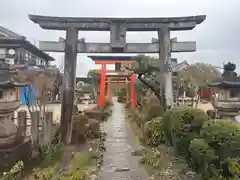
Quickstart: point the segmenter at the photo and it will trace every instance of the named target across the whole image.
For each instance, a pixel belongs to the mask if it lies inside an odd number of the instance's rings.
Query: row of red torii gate
[[[130,72],[125,70],[121,68],[122,63],[133,64],[136,60],[137,59],[133,56],[87,56],[90,58],[95,62],[95,64],[101,65],[101,68],[99,69],[100,73],[100,95],[98,104],[100,107],[105,105],[105,95],[107,94],[107,96],[108,100],[111,101],[112,100],[111,89],[111,83],[125,83],[127,86],[130,82],[130,96],[128,90],[126,90],[126,104],[129,104],[129,97],[131,97],[131,107],[136,107],[136,96],[135,85],[136,75],[134,72]],[[109,70],[107,69],[107,65],[115,65],[115,70]],[[107,86],[107,93],[106,92],[106,84]]]

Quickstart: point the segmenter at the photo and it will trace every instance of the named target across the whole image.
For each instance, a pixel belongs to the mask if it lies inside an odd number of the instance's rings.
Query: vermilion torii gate
[[[114,75],[106,75],[108,79],[107,87],[108,91],[107,92],[109,100],[111,98],[111,94],[109,94],[110,90],[110,84],[114,83],[119,84],[125,84],[126,86],[126,105],[128,105],[130,99],[131,101],[131,105],[133,108],[136,107],[136,95],[134,83],[135,83],[135,79],[132,79],[132,74],[128,75],[122,73],[118,73]],[[128,86],[129,82],[130,84],[131,95],[130,97]],[[114,80],[113,78],[114,76]],[[131,96],[131,100],[130,98]]]
[[[117,85],[121,84],[125,84],[127,88],[126,91],[126,105],[130,104],[129,103],[130,98],[129,93],[128,85],[130,81],[129,82],[129,78],[124,78],[120,77],[112,79],[114,78],[111,77],[107,77],[107,83],[106,81],[107,91],[107,96],[110,102],[112,99],[111,90],[110,88],[111,84],[117,84]],[[132,107],[135,107],[134,103],[133,102],[134,101],[131,101],[132,103]]]
[[[157,78],[160,82],[160,90],[166,102],[167,106],[172,106],[173,102],[172,89],[172,79],[171,72],[169,72],[169,67],[171,56],[171,52],[194,52],[196,49],[196,42],[177,42],[176,39],[172,40],[170,38],[170,31],[191,30],[204,21],[206,17],[205,15],[184,17],[156,18],[96,18],[92,17],[86,18],[62,17],[53,17],[47,16],[29,15],[29,17],[33,22],[39,24],[43,29],[62,30],[66,31],[66,40],[62,39],[58,42],[50,42],[48,41],[40,42],[40,49],[44,51],[59,52],[65,52],[64,75],[65,78],[64,83],[64,88],[62,101],[61,122],[61,137],[65,143],[70,143],[71,139],[72,125],[72,115],[73,109],[74,91],[76,72],[76,67],[77,53],[132,53],[136,54],[141,53],[159,53],[159,62],[158,66],[161,71],[157,74]],[[150,43],[126,43],[126,35],[127,31],[154,31],[158,32],[158,39],[153,41]],[[110,43],[86,43],[84,39],[78,40],[78,31],[110,31]]]
[[[113,71],[113,73],[118,73],[114,76],[117,77],[130,76],[131,90],[132,103],[132,107],[135,107],[136,105],[136,97],[134,85],[136,79],[136,75],[132,72],[129,76],[129,73],[125,72],[121,72],[121,64],[124,63],[130,64],[136,61],[136,57],[134,56],[87,56],[90,58],[96,63],[94,64],[100,64],[101,66],[101,71],[100,90],[100,98],[99,105],[102,106],[104,105],[105,97],[105,83],[107,72],[111,73],[110,72],[112,71],[110,71],[106,69],[106,65],[110,64],[114,64],[115,66],[115,71]]]

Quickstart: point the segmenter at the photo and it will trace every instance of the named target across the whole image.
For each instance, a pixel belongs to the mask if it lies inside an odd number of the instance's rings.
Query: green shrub
[[[208,120],[208,118],[206,114],[202,110],[193,108],[173,108],[165,113],[163,119],[163,129],[165,137],[166,142],[169,144],[174,146],[175,148],[184,153],[188,152],[190,143],[192,140],[199,137],[200,131],[203,123]]]
[[[129,108],[127,111],[127,118],[131,121],[137,124],[138,128],[141,128],[144,124],[144,117],[145,117],[138,109],[134,108]]]
[[[56,143],[51,143],[44,146],[41,146],[39,149],[39,153],[40,161],[41,159],[43,165],[49,165],[54,164],[59,160],[60,160],[63,154],[63,151],[61,142],[59,140],[59,142],[55,144]]]
[[[24,166],[24,162],[22,161],[18,161],[8,172],[0,173],[0,180],[9,180],[22,179],[23,177]]]
[[[195,169],[200,171],[206,175],[207,174],[211,175],[210,174],[210,172],[209,168],[211,165],[211,164],[216,158],[214,150],[210,147],[204,139],[195,139],[191,141],[189,151],[190,151],[191,159],[192,164]]]
[[[146,113],[145,119],[144,121],[146,122],[152,120],[152,119],[163,115],[164,114],[164,110],[162,106],[159,104],[153,103],[155,104],[149,104],[147,108],[146,109],[145,115]]]
[[[212,148],[214,149],[221,160],[226,160],[226,158],[231,157],[235,154],[233,153],[239,153],[240,151],[240,124],[234,122],[230,120],[218,120],[214,121],[211,121],[205,122],[201,131],[201,135]]]
[[[191,162],[191,157],[189,151],[190,144],[193,139],[199,138],[199,135],[196,133],[189,133],[188,135],[180,137],[174,138],[176,139],[175,142],[174,147],[177,153],[178,154],[184,156],[188,162]]]
[[[162,119],[161,117],[157,117],[152,120],[147,122],[144,124],[143,133],[145,140],[147,144],[153,146],[157,146],[164,142],[164,135],[162,127]]]
[[[222,175],[229,179],[231,175],[233,175],[239,172],[240,163],[239,159],[240,153],[240,124],[237,123],[230,120],[224,120],[222,119],[220,120],[205,122],[201,131],[201,135],[209,145],[213,150],[214,148],[215,153],[218,158],[216,162],[215,162],[217,170]]]
[[[234,158],[229,158],[228,161],[228,167],[231,174],[235,175],[239,175],[240,173],[240,157],[236,157]]]

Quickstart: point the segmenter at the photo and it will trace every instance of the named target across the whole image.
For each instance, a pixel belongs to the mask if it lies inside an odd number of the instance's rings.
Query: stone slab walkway
[[[103,160],[104,160],[102,168],[99,175],[99,180],[147,180],[148,176],[145,170],[140,166],[139,161],[139,157],[131,156],[131,152],[135,150],[139,147],[138,143],[131,130],[130,124],[125,120],[124,105],[114,101],[114,104],[112,114],[108,121],[105,122],[103,126],[104,130],[107,134],[105,143],[106,151],[104,154]]]

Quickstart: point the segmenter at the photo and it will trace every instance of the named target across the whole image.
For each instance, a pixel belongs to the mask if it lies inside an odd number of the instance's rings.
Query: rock
[[[88,137],[92,137],[94,138],[99,137],[100,133],[100,122],[94,119],[89,119],[88,122],[87,127]]]
[[[79,143],[85,140],[85,138],[87,130],[86,125],[88,122],[88,117],[84,115],[73,115],[73,124],[72,139],[72,143]]]
[[[127,167],[122,167],[124,168],[117,168],[116,167],[115,172],[117,172],[129,171],[131,170]]]
[[[193,178],[196,174],[195,172],[191,171],[187,171],[186,174],[189,178]]]
[[[134,150],[136,151],[132,151],[131,154],[133,156],[142,156],[142,152],[139,150]]]
[[[89,177],[89,180],[97,180],[97,175],[93,174]]]

